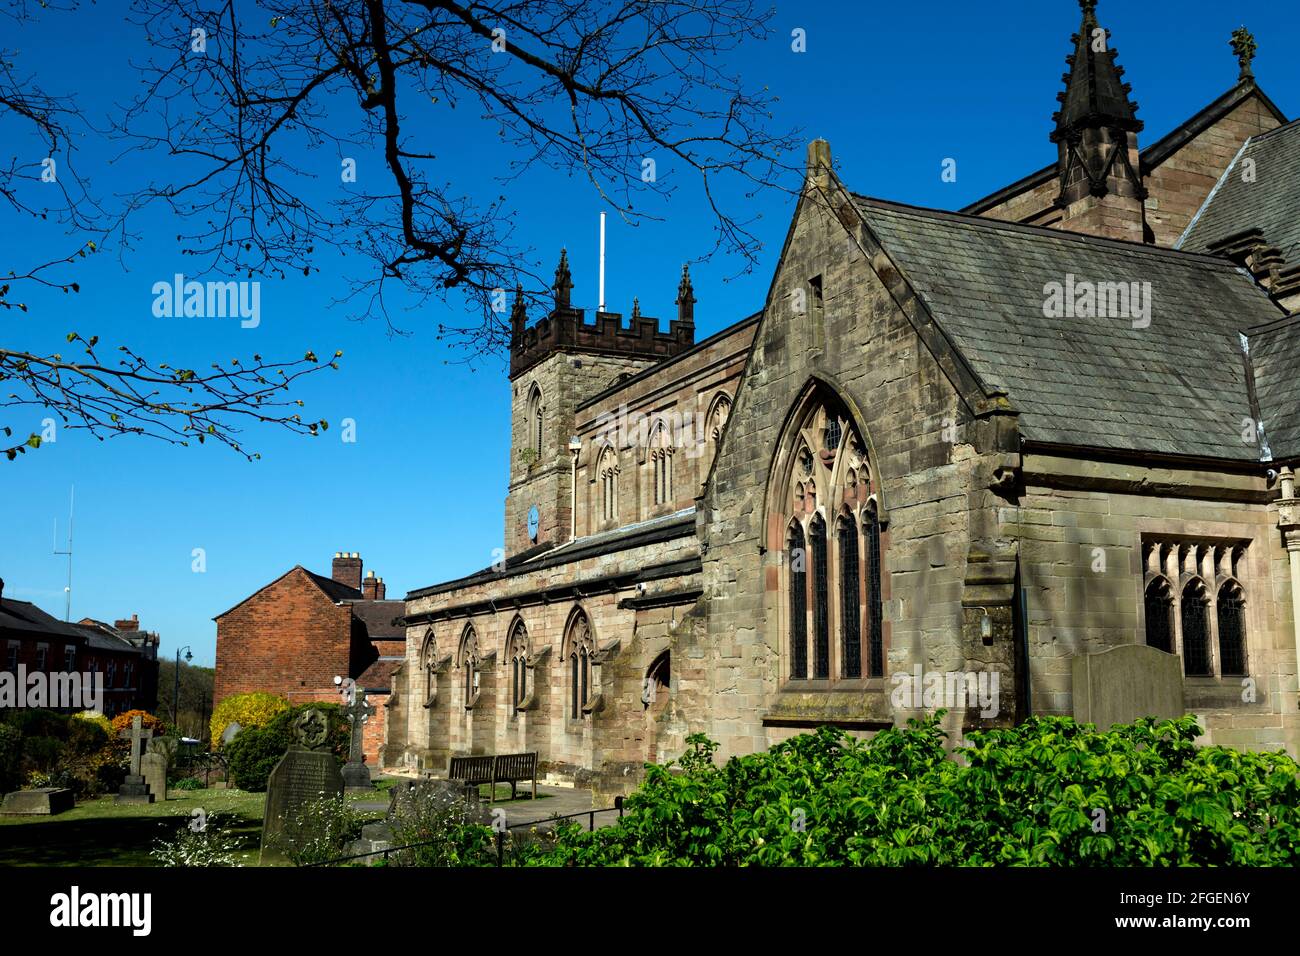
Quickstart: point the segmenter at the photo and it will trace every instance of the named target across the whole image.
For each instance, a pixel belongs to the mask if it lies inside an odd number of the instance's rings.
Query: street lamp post
[[[174,732],[179,732],[177,727],[178,719],[179,675],[180,656],[183,650],[187,662],[192,660],[191,646],[179,647],[176,652],[176,661],[174,671],[173,710],[173,720],[172,727]]]

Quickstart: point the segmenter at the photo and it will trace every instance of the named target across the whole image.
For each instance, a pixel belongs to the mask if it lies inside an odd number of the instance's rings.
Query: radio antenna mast
[[[75,499],[75,486],[71,487],[70,494],[70,502],[67,546],[66,550],[58,550],[57,517],[54,526],[54,555],[67,555],[67,584],[65,588],[65,622],[70,622],[70,611],[72,587],[73,524],[73,518]]]

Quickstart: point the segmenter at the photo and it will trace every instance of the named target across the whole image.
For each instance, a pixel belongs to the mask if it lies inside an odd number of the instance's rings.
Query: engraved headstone
[[[1176,718],[1185,715],[1182,664],[1178,656],[1147,645],[1132,644],[1117,646],[1095,654],[1075,655],[1072,664],[1073,715],[1078,722],[1094,723],[1099,730],[1108,730],[1113,724],[1129,724],[1139,717]]]
[[[313,709],[304,711],[295,718],[291,726],[293,743],[271,772],[268,782],[262,834],[261,855],[263,862],[281,856],[284,849],[286,819],[297,815],[303,806],[326,796],[342,798],[344,786],[334,756],[328,748],[329,726],[328,718],[323,711]]]
[[[150,751],[142,756],[140,763],[141,767],[141,775],[144,779],[151,795],[158,801],[165,801],[167,797],[167,779],[168,763],[166,757],[162,754],[154,751]]]
[[[155,797],[141,773],[141,762],[143,746],[153,735],[153,730],[143,727],[141,717],[137,714],[133,719],[131,727],[120,732],[119,736],[130,739],[131,743],[130,770],[119,790],[114,802],[121,804],[145,804],[154,802]]]

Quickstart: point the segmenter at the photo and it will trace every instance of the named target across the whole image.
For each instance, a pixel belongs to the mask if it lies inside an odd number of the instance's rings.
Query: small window
[[[1147,586],[1145,598],[1145,632],[1147,645],[1168,653],[1174,653],[1173,625],[1173,600],[1167,580],[1159,576]]]
[[[1208,612],[1208,600],[1203,583],[1197,579],[1190,582],[1183,588],[1180,617],[1182,631],[1185,674],[1189,676],[1211,676]]]
[[[47,666],[48,650],[48,645],[38,643],[36,651],[36,670],[44,672]]]
[[[65,671],[69,673],[75,671],[76,648],[75,645],[67,645],[65,648]]]
[[[1233,581],[1223,583],[1218,593],[1217,608],[1221,673],[1226,676],[1243,676],[1247,673],[1245,655],[1245,606],[1244,593],[1240,585]]]

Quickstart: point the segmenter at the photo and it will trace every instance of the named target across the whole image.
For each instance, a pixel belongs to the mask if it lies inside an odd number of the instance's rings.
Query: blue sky
[[[7,346],[52,352],[73,329],[178,365],[239,356],[345,352],[340,371],[311,377],[297,390],[311,419],[326,418],[334,427],[315,440],[264,428],[245,436],[263,458],[253,464],[218,446],[183,449],[131,437],[102,443],[83,432],[62,432],[57,441],[0,467],[0,572],[7,596],[31,600],[62,618],[66,559],[52,555],[55,519],[63,547],[70,487],[77,487],[73,615],[109,620],[138,613],[143,626],[161,632],[164,655],[191,644],[197,664],[214,662],[215,616],[297,563],[326,574],[334,551],[357,551],[396,595],[486,566],[502,540],[510,401],[503,363],[489,359],[468,367],[433,335],[449,308],[432,302],[401,317],[408,335],[390,336],[382,323],[349,321],[347,310],[333,305],[356,261],[323,259],[321,274],[262,283],[262,324],[243,330],[234,320],[153,318],[151,285],[187,269],[174,244],[176,224],[160,214],[147,218],[145,240],[120,263],[113,249],[78,268],[81,295],[29,294],[30,312],[0,314]],[[957,208],[1053,161],[1049,123],[1079,12],[1074,0],[943,0],[907,5],[866,2],[803,4],[781,1],[771,38],[738,51],[733,64],[748,81],[780,96],[773,124],[829,139],[842,177],[857,192],[928,206]],[[1219,0],[1102,1],[1098,7],[1147,127],[1139,142],[1150,143],[1233,85],[1238,71],[1226,40],[1242,22],[1256,33],[1258,82],[1289,117],[1300,111],[1300,76],[1288,64],[1300,30],[1300,8]],[[548,274],[563,244],[570,252],[577,305],[595,308],[599,199],[583,179],[541,170],[502,188],[492,174],[506,160],[491,129],[468,121],[429,134],[446,177],[470,193],[503,194],[518,216],[518,241],[534,249]],[[75,93],[84,112],[99,125],[137,89],[141,39],[113,2],[85,8],[73,18],[52,13],[3,45],[20,48],[19,65],[52,92]],[[670,318],[680,264],[708,252],[712,225],[685,182],[668,201],[647,201],[658,220],[631,227],[611,216],[607,235],[609,308],[626,313],[639,295],[644,314]],[[695,265],[697,336],[702,338],[761,307],[793,205],[788,195],[775,190],[748,203],[766,245],[759,268],[732,281],[740,263],[723,258]],[[120,155],[88,139],[80,166],[100,194],[117,192],[142,176],[167,179],[166,159]],[[0,241],[0,270],[67,249],[67,238],[16,222],[6,210]],[[321,201],[337,186],[338,155],[325,151],[306,161],[321,164]],[[30,410],[0,415],[18,434],[39,429],[40,413]],[[0,155],[36,148],[0,124]],[[792,53],[790,37],[796,27],[807,31],[807,52]],[[338,422],[355,419],[356,443],[342,443]],[[940,180],[945,158],[957,160],[956,183]],[[195,547],[206,551],[206,573],[191,571]],[[374,165],[359,153],[359,176]]]

